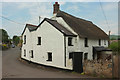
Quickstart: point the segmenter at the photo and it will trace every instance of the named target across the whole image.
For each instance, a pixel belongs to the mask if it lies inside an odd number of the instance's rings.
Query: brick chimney
[[[54,2],[56,3],[52,6],[54,7],[53,14],[57,13],[59,10],[59,6],[58,2]]]

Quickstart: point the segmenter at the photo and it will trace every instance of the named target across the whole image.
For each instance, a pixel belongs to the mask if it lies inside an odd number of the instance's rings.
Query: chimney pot
[[[58,4],[58,2],[55,2],[55,4]]]
[[[58,2],[55,2],[54,6],[53,4],[54,9],[53,10],[53,14],[57,13],[59,10],[59,6]]]

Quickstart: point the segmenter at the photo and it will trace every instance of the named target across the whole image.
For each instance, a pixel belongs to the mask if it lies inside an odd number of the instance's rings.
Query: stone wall
[[[85,74],[96,76],[102,77],[106,77],[111,78],[112,76],[112,61],[110,60],[85,60],[83,63],[83,69]]]

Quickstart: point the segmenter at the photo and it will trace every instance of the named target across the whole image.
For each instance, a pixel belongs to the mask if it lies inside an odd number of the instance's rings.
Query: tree
[[[20,38],[19,37],[15,35],[14,37],[13,35],[13,42],[15,45],[19,45],[18,44],[20,40]]]
[[[9,38],[7,31],[3,30],[5,29],[0,29],[0,33],[2,33],[1,37],[0,35],[0,40],[2,40],[2,43],[9,43],[9,41],[8,36]]]
[[[120,55],[120,41],[116,42],[114,42],[109,45],[109,48],[112,49],[113,52],[118,54],[119,53]]]
[[[116,38],[112,37],[111,40],[116,40]]]

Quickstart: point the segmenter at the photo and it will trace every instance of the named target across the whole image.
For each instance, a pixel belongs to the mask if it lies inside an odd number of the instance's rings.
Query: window
[[[106,45],[106,40],[104,40],[104,45]]]
[[[73,58],[73,53],[69,53],[69,59]]]
[[[31,50],[31,58],[33,58],[33,50]]]
[[[46,61],[52,61],[52,53],[50,52],[48,52],[48,60]]]
[[[38,37],[38,44],[36,45],[41,45],[41,37]]]
[[[72,43],[72,38],[70,36],[68,39],[68,46],[73,46]]]
[[[24,48],[24,57],[26,57],[26,50]]]
[[[85,38],[85,42],[83,43],[85,43],[85,47],[88,47],[88,40],[89,39]]]
[[[87,60],[88,56],[88,53],[84,53],[84,60]]]
[[[26,35],[24,35],[24,44],[26,44]]]
[[[99,39],[99,46],[101,46],[101,39]]]

